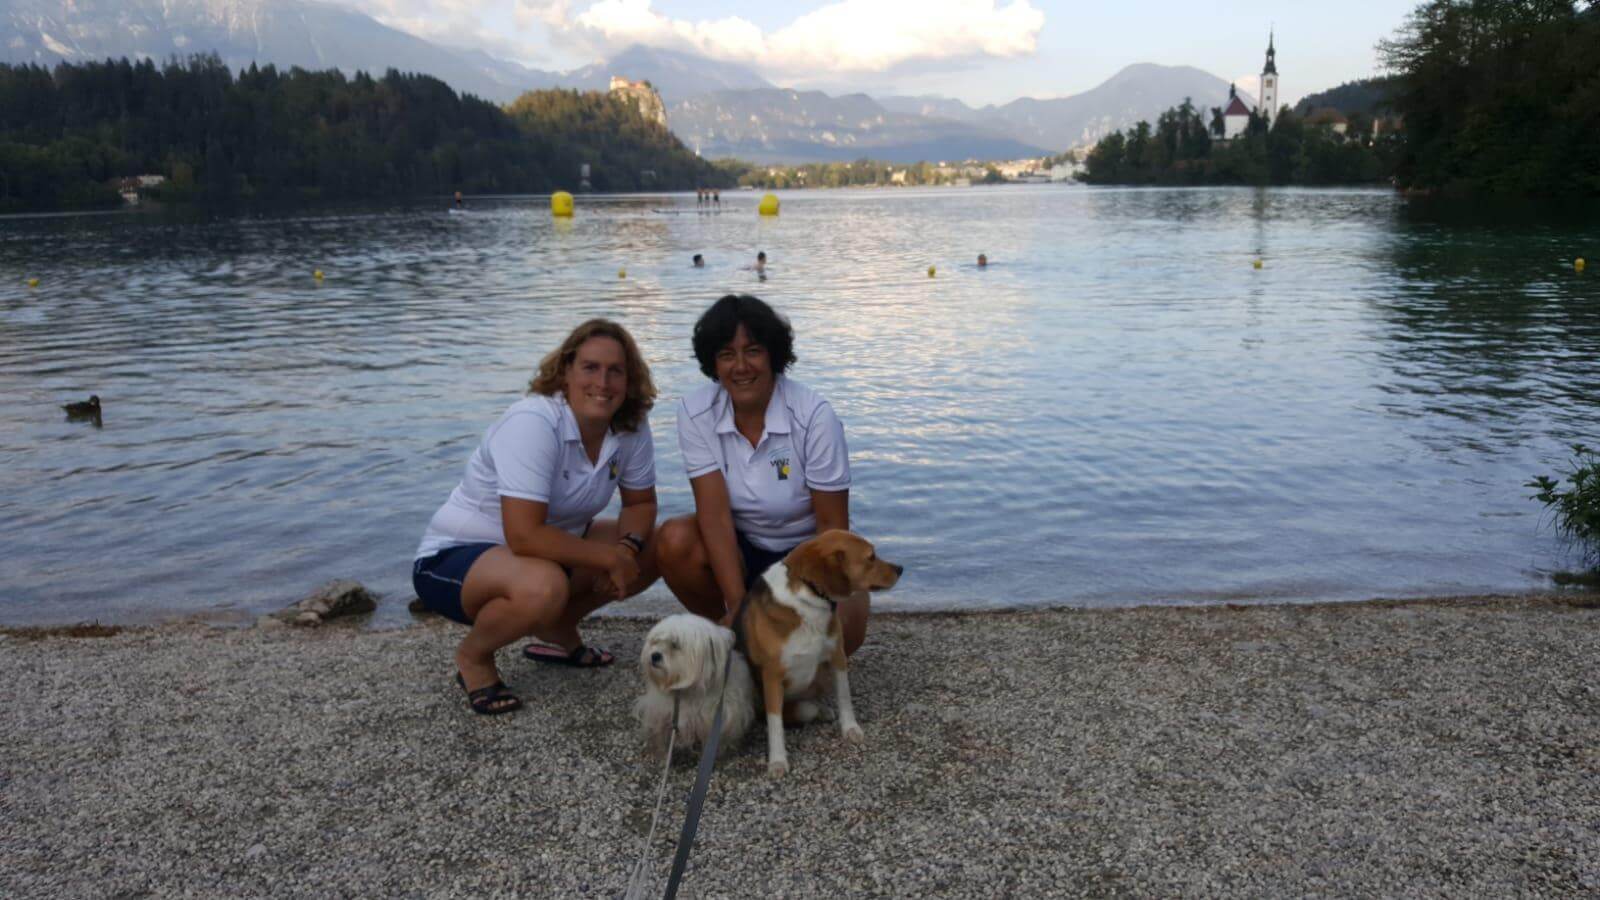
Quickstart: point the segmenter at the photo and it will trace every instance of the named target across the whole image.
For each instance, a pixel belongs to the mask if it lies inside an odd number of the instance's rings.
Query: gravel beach
[[[1559,896],[1600,895],[1600,611],[1572,597],[1537,596],[1394,603],[879,616],[851,674],[865,745],[848,746],[828,724],[789,733],[790,775],[769,779],[760,727],[718,764],[682,897],[916,897],[1256,895]],[[609,616],[592,622],[585,637],[620,657],[611,670],[582,671],[530,664],[506,651],[500,669],[529,707],[508,717],[472,716],[449,666],[459,627],[435,619],[389,632],[338,624],[308,630],[169,625],[82,638],[10,629],[0,643],[0,897],[438,896],[619,897],[641,852],[661,769],[641,746],[630,712],[639,690],[636,656],[649,621]],[[695,759],[680,752],[653,852],[664,883]]]

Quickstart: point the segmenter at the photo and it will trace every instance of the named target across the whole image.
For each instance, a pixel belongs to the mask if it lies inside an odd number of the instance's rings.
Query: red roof
[[[1223,114],[1226,116],[1232,116],[1236,115],[1249,116],[1250,110],[1237,95],[1231,97],[1231,102]]]

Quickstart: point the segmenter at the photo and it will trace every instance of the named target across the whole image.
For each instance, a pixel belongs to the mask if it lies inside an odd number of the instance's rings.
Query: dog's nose
[[[652,665],[659,665],[662,661],[663,657],[662,652],[656,651],[651,654],[650,661]]]
[[[897,564],[892,566],[897,576],[903,574],[904,569],[902,565]]]

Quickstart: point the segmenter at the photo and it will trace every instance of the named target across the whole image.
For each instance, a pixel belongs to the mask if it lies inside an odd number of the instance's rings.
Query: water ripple
[[[603,314],[628,323],[652,362],[664,396],[653,416],[663,515],[688,511],[670,401],[703,383],[687,342],[696,315],[723,292],[756,292],[790,315],[799,336],[797,375],[829,396],[850,427],[855,524],[910,568],[895,608],[1330,598],[1522,588],[1567,561],[1521,484],[1563,462],[1571,440],[1598,442],[1600,291],[1570,273],[1571,248],[1595,244],[1596,223],[1458,224],[1418,216],[1388,192],[1049,188],[816,192],[785,197],[782,217],[764,221],[736,194],[721,215],[698,215],[686,197],[587,198],[573,222],[554,222],[538,197],[485,200],[467,220],[412,207],[181,220],[142,215],[0,219],[0,306],[0,511],[12,524],[0,566],[2,620],[136,619],[218,606],[255,611],[287,602],[329,577],[351,577],[407,597],[408,557],[428,516],[449,491],[483,429],[522,390],[539,359],[577,320]],[[57,405],[95,392],[106,402],[102,427],[65,421]],[[758,249],[771,258],[764,282],[749,268]]]

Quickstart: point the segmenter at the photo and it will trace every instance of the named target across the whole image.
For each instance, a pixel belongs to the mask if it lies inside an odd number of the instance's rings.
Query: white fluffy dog
[[[646,693],[635,703],[635,712],[646,737],[657,752],[665,751],[672,728],[674,694],[680,695],[677,744],[700,747],[709,738],[719,695],[723,698],[723,720],[720,749],[726,749],[744,735],[755,715],[754,684],[748,663],[735,646],[734,632],[694,614],[676,614],[659,621],[647,634],[639,659]],[[728,684],[724,695],[722,683],[725,664],[728,669]]]

